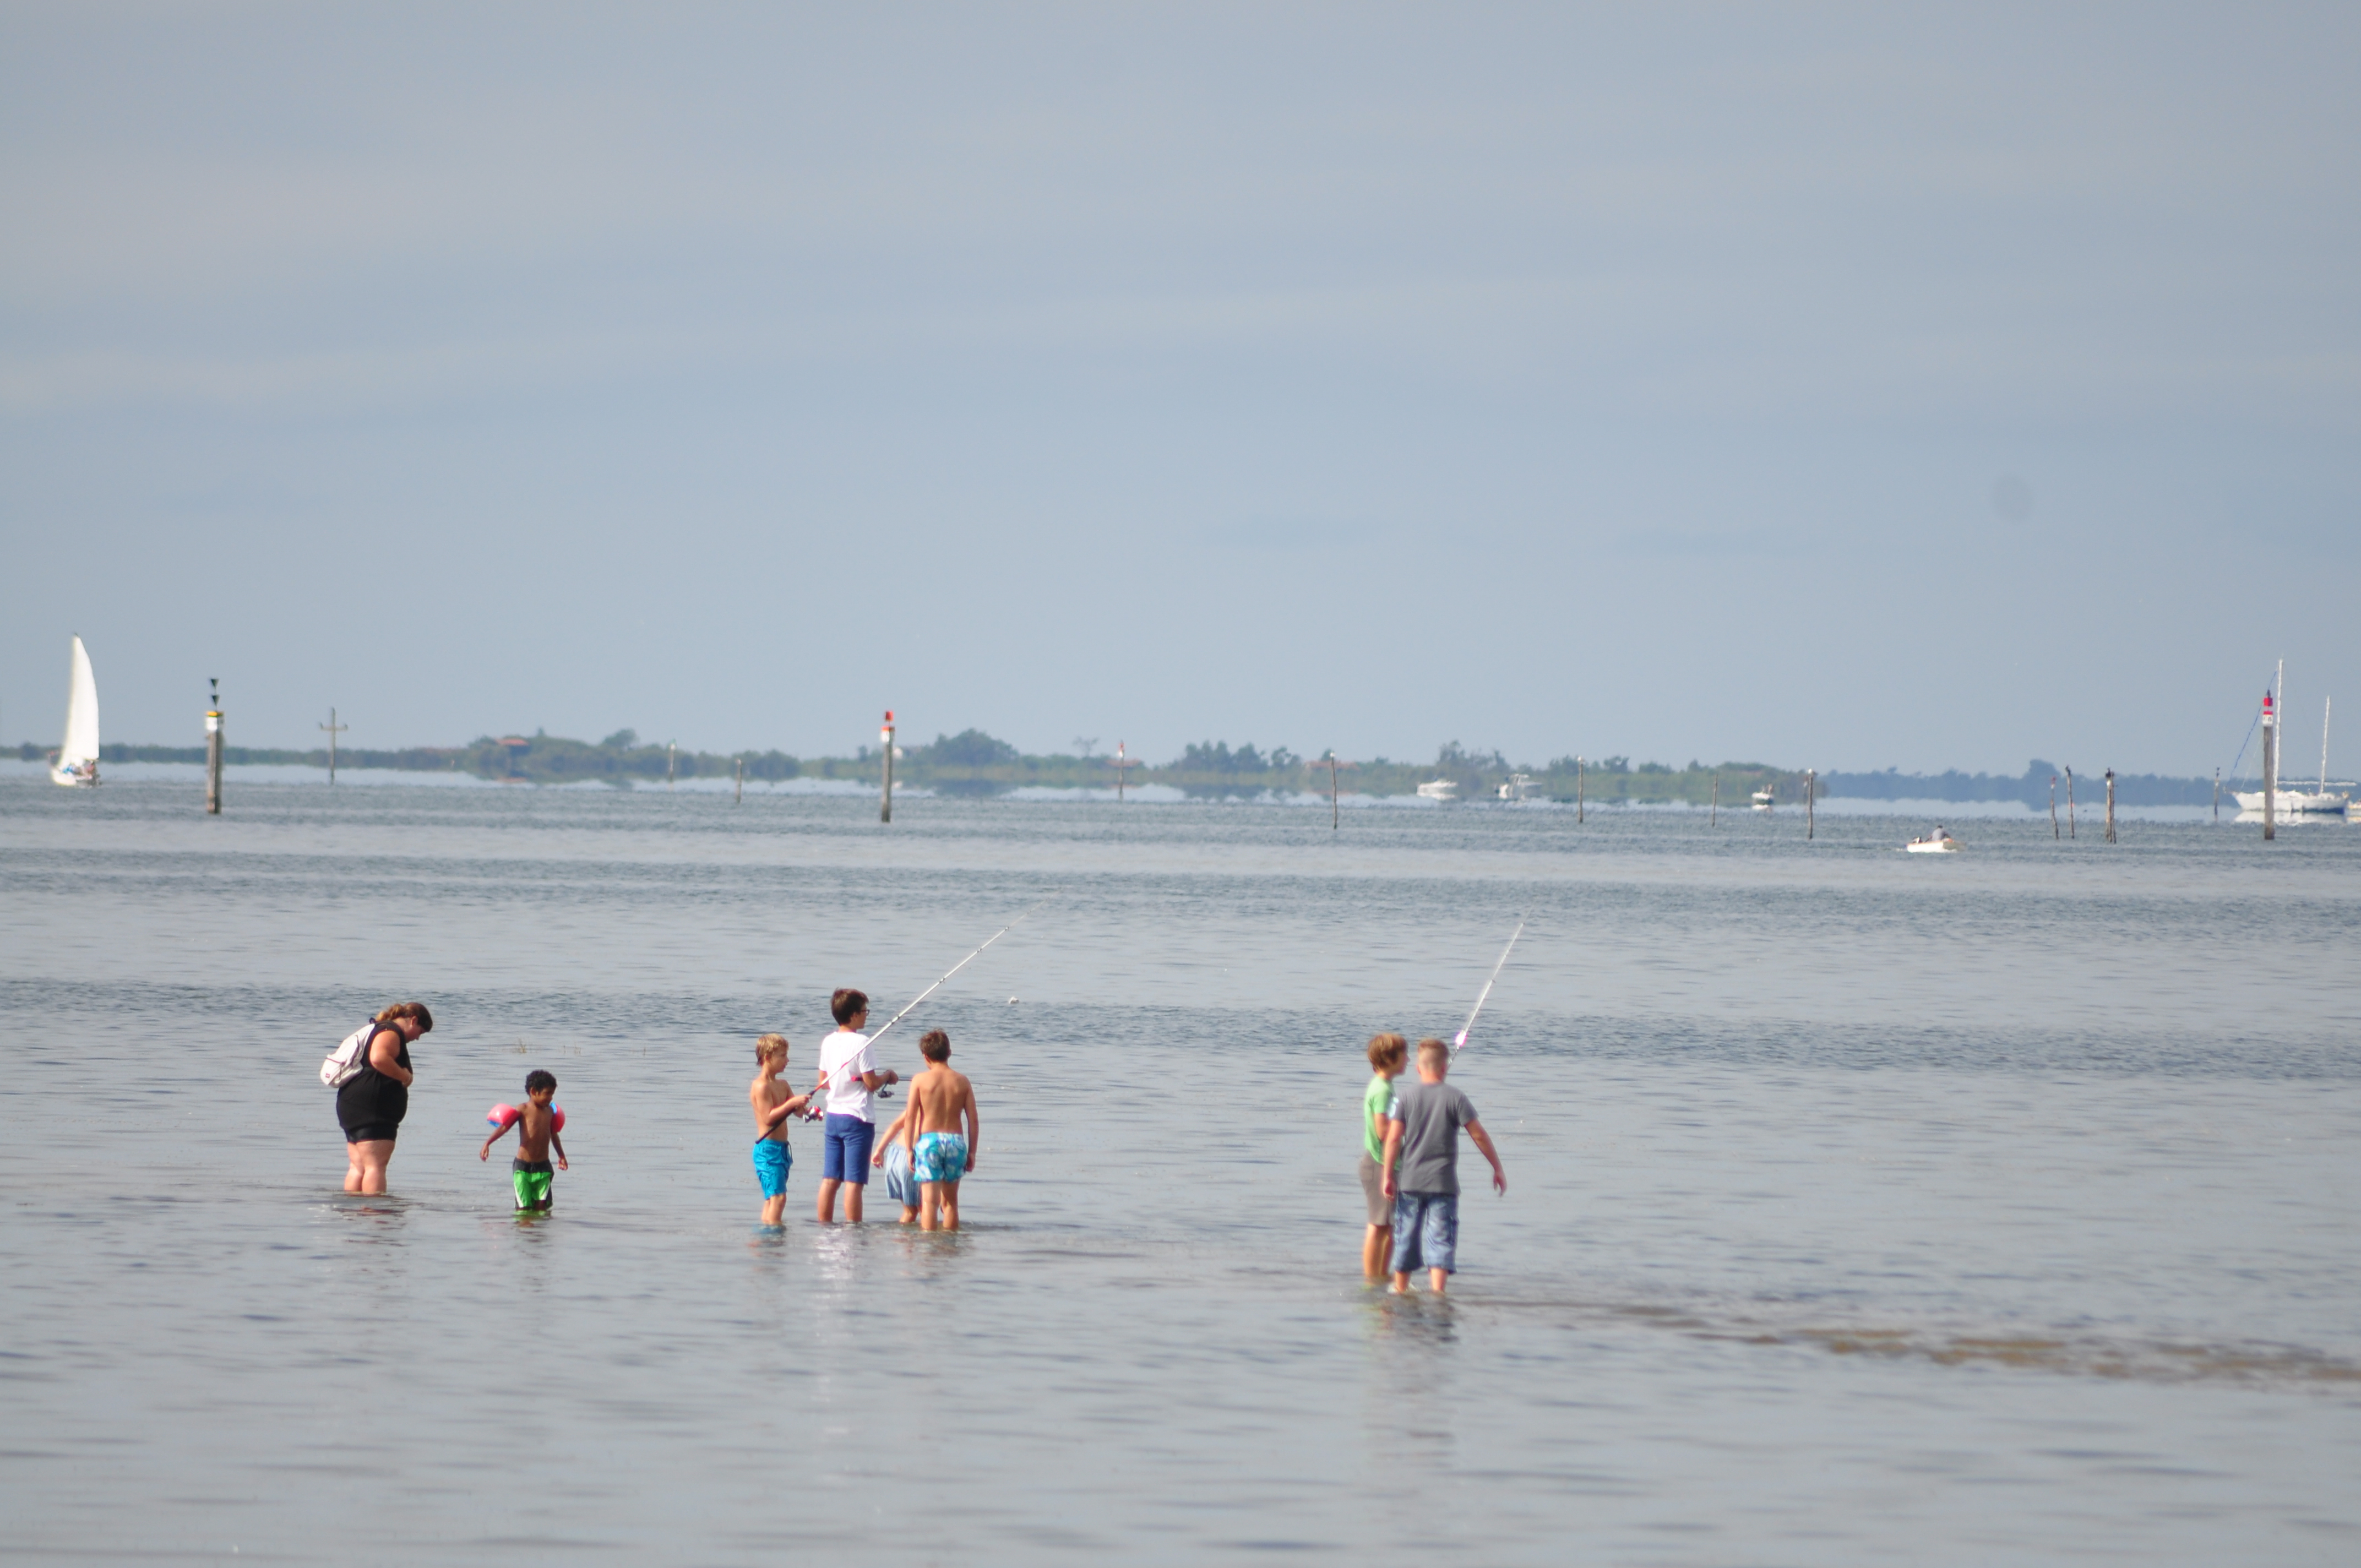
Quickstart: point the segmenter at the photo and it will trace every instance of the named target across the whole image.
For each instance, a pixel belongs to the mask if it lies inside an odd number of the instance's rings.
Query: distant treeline
[[[481,737],[465,746],[386,751],[338,748],[337,763],[343,768],[463,773],[491,780],[554,784],[601,781],[622,786],[674,779],[733,778],[742,762],[746,779],[767,782],[808,777],[878,784],[883,756],[868,746],[848,758],[801,759],[781,751],[717,753],[675,750],[623,729],[595,743],[550,735]],[[1407,795],[1430,780],[1451,779],[1463,800],[1492,798],[1513,775],[1522,774],[1532,796],[1603,804],[1643,804],[1745,805],[1755,791],[1768,789],[1782,805],[1803,801],[1804,773],[1754,762],[1633,764],[1622,755],[1580,762],[1570,753],[1543,763],[1511,765],[1499,751],[1474,752],[1453,741],[1429,764],[1374,758],[1338,763],[1335,782],[1344,794]],[[1020,787],[1105,788],[1116,783],[1115,760],[1105,755],[1031,754],[977,729],[901,748],[895,765],[897,783],[958,795],[991,795]],[[1133,762],[1123,771],[1127,784],[1170,785],[1196,797],[1241,797],[1270,794],[1328,792],[1329,762],[1286,748],[1204,740],[1161,765]],[[1869,798],[2019,802],[2046,809],[2052,775],[2063,782],[2063,770],[2037,758],[2022,777],[1972,773],[1830,773],[1818,775],[1819,795]],[[2204,805],[2212,799],[2212,780],[2119,774],[2116,798],[2123,805]],[[225,747],[226,763],[326,767],[326,749],[296,750]],[[203,747],[103,746],[101,762],[203,762]],[[2077,773],[2079,797],[2086,783],[2094,800],[2103,786],[2098,777]],[[38,761],[49,752],[29,742],[18,749],[21,759]]]
[[[2016,801],[2035,809],[2047,810],[2054,779],[2059,801],[2067,799],[2065,768],[2034,758],[2021,777],[1948,771],[1938,774],[1903,774],[1896,769],[1863,773],[1833,773],[1821,776],[1828,795],[1850,797],[1960,801]],[[2125,806],[2209,805],[2214,796],[2212,779],[2118,773],[2115,780],[2117,803]],[[2103,799],[2104,784],[2103,769],[2076,772],[2073,793],[2078,800]],[[2259,787],[2259,782],[2238,781],[2241,787]],[[2234,781],[2223,780],[2225,795]]]

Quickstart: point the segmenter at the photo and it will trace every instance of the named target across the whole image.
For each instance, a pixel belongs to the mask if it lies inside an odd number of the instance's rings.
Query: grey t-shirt
[[[1400,1192],[1456,1194],[1460,1191],[1456,1171],[1459,1129],[1479,1119],[1468,1097],[1446,1082],[1433,1084],[1419,1081],[1399,1090],[1392,1118],[1404,1125],[1396,1179]]]

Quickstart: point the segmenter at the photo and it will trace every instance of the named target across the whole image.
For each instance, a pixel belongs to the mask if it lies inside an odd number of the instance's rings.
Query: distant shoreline
[[[489,738],[453,748],[338,749],[337,773],[418,783],[565,785],[736,787],[741,762],[749,787],[822,794],[874,792],[881,784],[881,759],[866,749],[850,758],[801,759],[777,751],[717,754],[642,744],[627,730],[597,744],[548,736]],[[1521,777],[1527,800],[1616,805],[1681,805],[1745,809],[1757,790],[1769,789],[1777,806],[1800,806],[1806,781],[1802,771],[1746,762],[1672,767],[1613,757],[1577,767],[1570,755],[1547,764],[1512,767],[1498,755],[1473,756],[1453,746],[1432,764],[1378,760],[1340,763],[1335,781],[1339,796],[1365,801],[1415,795],[1420,784],[1447,777],[1464,802],[1498,799],[1502,784]],[[918,794],[991,795],[1114,793],[1116,769],[1106,756],[1029,755],[974,730],[903,751],[895,764],[897,788]],[[1207,744],[1168,764],[1129,763],[1124,790],[1169,789],[1176,798],[1327,797],[1331,779],[1324,760]],[[1819,798],[1963,806],[2012,804],[2047,813],[2053,778],[2061,811],[2068,803],[2064,770],[2037,758],[2023,775],[1828,771],[1815,781]],[[2118,806],[2211,806],[2213,780],[2143,774],[2116,778]],[[203,747],[112,744],[101,747],[101,771],[203,765]],[[236,769],[326,775],[327,751],[225,747],[225,764]],[[2078,771],[2072,790],[2078,810],[2103,805],[2103,778]],[[48,751],[29,741],[15,749],[15,761],[45,768]],[[2259,787],[2259,780],[2224,780],[2221,791]]]

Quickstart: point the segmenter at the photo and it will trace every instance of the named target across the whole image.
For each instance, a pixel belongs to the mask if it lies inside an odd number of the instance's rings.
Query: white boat
[[[1440,802],[1456,802],[1458,786],[1455,781],[1448,779],[1437,779],[1420,784],[1416,788],[1416,795],[1420,797]]]
[[[1541,797],[1541,793],[1531,775],[1521,773],[1511,773],[1509,780],[1499,786],[1498,796],[1502,801],[1525,801]]]
[[[93,673],[86,650],[79,635],[72,637],[71,645],[69,697],[65,730],[61,745],[50,772],[53,782],[59,785],[90,787],[99,784],[99,712]]]
[[[1752,803],[1754,809],[1767,811],[1773,807],[1775,797],[1773,788],[1766,787],[1753,792],[1752,795]]]
[[[1960,842],[1950,836],[1945,828],[1938,826],[1929,836],[1910,840],[1905,847],[1905,852],[1916,853],[1956,853],[1961,851]]]
[[[2347,782],[2332,788],[2327,767],[2329,725],[2334,702],[2324,698],[2321,772],[2316,791],[2275,788],[2272,806],[2275,817],[2323,816],[2345,816],[2355,785]],[[2242,811],[2259,814],[2265,809],[2266,793],[2259,792],[2232,792]],[[2279,707],[2282,716],[2285,711],[2283,691]]]

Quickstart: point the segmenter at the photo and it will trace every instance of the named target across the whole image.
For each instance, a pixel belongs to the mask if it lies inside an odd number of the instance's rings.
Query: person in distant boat
[[[375,1015],[376,1028],[364,1053],[362,1069],[339,1088],[336,1102],[338,1120],[346,1138],[348,1168],[343,1190],[355,1193],[383,1193],[387,1189],[387,1170],[407,1108],[409,1090],[414,1080],[409,1047],[434,1025],[425,1004],[411,1002],[392,1004]]]
[[[781,1034],[768,1033],[757,1037],[758,1071],[750,1086],[749,1098],[759,1133],[752,1147],[752,1162],[763,1197],[762,1224],[775,1227],[783,1223],[787,1181],[792,1167],[792,1155],[787,1139],[787,1123],[808,1108],[811,1096],[796,1094],[783,1078],[790,1053],[790,1041]]]
[[[946,1032],[937,1029],[923,1035],[919,1047],[927,1065],[912,1084],[909,1104],[902,1119],[904,1142],[909,1147],[912,1174],[920,1186],[919,1225],[923,1230],[959,1229],[959,1185],[963,1176],[973,1169],[980,1139],[980,1120],[971,1080],[950,1067],[950,1045]]]
[[[1362,1257],[1365,1277],[1374,1283],[1386,1276],[1392,1248],[1393,1201],[1385,1192],[1382,1168],[1388,1124],[1396,1101],[1393,1081],[1406,1067],[1409,1043],[1400,1034],[1382,1033],[1373,1036],[1367,1044],[1367,1058],[1374,1073],[1365,1089],[1363,1103],[1363,1141],[1358,1177],[1365,1199],[1367,1223]]]
[[[844,987],[832,993],[830,1008],[839,1028],[819,1046],[819,1087],[815,1093],[824,1093],[826,1116],[817,1216],[822,1223],[834,1223],[839,1188],[846,1188],[844,1209],[848,1223],[861,1223],[874,1135],[873,1092],[900,1080],[896,1071],[876,1069],[866,1036],[860,1033],[867,1019],[868,999],[863,992]]]
[[[1385,1191],[1395,1200],[1392,1294],[1408,1294],[1411,1271],[1425,1266],[1433,1293],[1444,1294],[1455,1266],[1458,1195],[1457,1137],[1462,1127],[1491,1166],[1494,1189],[1505,1194],[1505,1174],[1492,1142],[1466,1096],[1444,1081],[1450,1064],[1450,1047],[1440,1039],[1427,1038],[1417,1046],[1418,1083],[1399,1091],[1389,1120],[1384,1158]]]
[[[519,1149],[512,1161],[511,1173],[517,1210],[522,1212],[548,1212],[553,1207],[553,1175],[550,1156],[554,1147],[557,1169],[570,1168],[557,1129],[558,1113],[552,1105],[558,1080],[547,1069],[533,1069],[525,1080],[526,1100],[513,1123],[497,1126],[479,1150],[479,1160],[488,1160],[489,1149],[513,1124],[519,1131]]]

